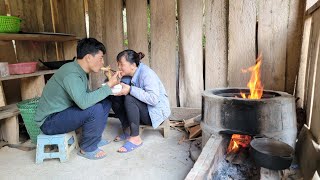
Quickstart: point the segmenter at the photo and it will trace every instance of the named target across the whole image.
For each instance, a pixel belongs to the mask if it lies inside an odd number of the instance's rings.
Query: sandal
[[[120,151],[118,150],[119,153],[125,153],[130,152],[134,150],[143,145],[143,143],[142,143],[138,145],[136,145],[129,141],[128,141],[121,147],[123,147],[127,150],[125,151]]]
[[[77,153],[78,155],[91,160],[96,160],[101,159],[106,157],[106,155],[100,157],[96,157],[96,156],[99,152],[104,151],[98,148],[97,149],[91,152],[85,152],[85,154],[81,153],[80,149]]]

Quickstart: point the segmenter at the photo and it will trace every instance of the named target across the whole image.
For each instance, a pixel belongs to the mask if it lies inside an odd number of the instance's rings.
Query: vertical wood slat
[[[122,12],[123,8],[123,1],[121,0],[106,0],[105,3],[105,22],[104,20],[105,26],[106,41],[107,53],[107,64],[110,64],[112,68],[116,69],[117,65],[116,58],[117,54],[123,50],[124,50],[124,42],[123,21],[123,16]]]
[[[40,32],[44,31],[43,22],[43,10],[42,12],[43,4],[43,0],[9,0],[11,15],[20,17],[22,19],[21,26],[21,30],[27,32]],[[40,42],[22,41],[16,41],[16,46],[17,58],[19,62],[37,61],[39,59],[45,59],[44,52],[44,44]]]
[[[5,1],[4,0],[0,0],[0,15],[6,15],[7,14],[6,9]]]
[[[310,126],[313,116],[313,110],[315,94],[315,85],[316,75],[317,61],[319,56],[320,42],[320,22],[319,24],[320,18],[320,12],[319,10],[314,13],[313,12],[312,22],[310,42],[309,49],[308,62],[309,60],[308,69],[308,75],[307,73],[308,78],[306,90],[307,94],[306,92],[307,97],[305,98],[306,100],[306,104],[307,124]],[[315,110],[318,111],[320,110]]]
[[[222,87],[227,87],[227,54],[228,50],[227,39],[227,20],[228,10],[227,12],[228,0],[222,0],[218,1],[214,0],[206,0],[205,10],[206,14],[205,20],[206,20],[205,24],[206,30],[205,35],[206,39],[205,52],[205,89],[215,88]]]
[[[151,12],[151,58],[150,62],[151,66],[159,76],[163,83],[169,96],[170,103],[171,107],[177,107],[176,94],[176,61],[175,57],[176,49],[176,32],[175,1],[169,0],[150,0]]]
[[[302,36],[304,17],[305,1],[298,1],[294,0],[290,2],[289,16],[288,23],[287,48],[286,72],[286,74],[285,91],[291,94],[293,94],[295,87],[295,85],[297,78],[299,66],[299,61],[301,53]]]
[[[202,35],[202,23],[203,1],[196,0],[186,1],[182,0],[178,0],[179,30],[179,54],[180,60],[179,75],[179,93],[180,105],[183,107],[188,107],[201,108],[201,94],[203,90],[204,86],[203,77],[203,58]]]
[[[264,85],[264,89],[267,89],[283,91],[285,90],[285,78],[286,60],[287,38],[287,34],[288,30],[287,27],[288,23],[289,7],[289,0],[275,1],[271,1],[259,0],[258,25],[258,48],[260,53],[261,51],[263,56],[262,67],[262,82]]]
[[[228,67],[228,85],[232,87],[246,87],[249,80],[250,74],[248,73],[245,74],[241,72],[241,69],[247,68],[255,64],[256,53],[255,52],[255,47],[256,15],[256,2],[251,0],[239,0],[233,1],[229,5],[229,44]]]
[[[306,99],[305,98],[307,80],[307,75],[308,53],[310,41],[311,29],[311,24],[312,18],[310,17],[306,19],[304,25],[303,38],[301,52],[299,67],[298,79],[297,84],[296,92],[295,96],[299,98],[299,99],[297,102],[297,106],[301,108],[306,109],[305,104]]]
[[[86,37],[85,18],[84,0],[67,0],[69,1],[61,0],[52,0],[53,12],[54,17],[55,21],[54,21],[56,32],[61,33],[68,33],[73,34],[79,37]],[[63,48],[64,58],[67,59],[72,59],[75,55],[76,57],[76,48],[77,42],[75,41],[68,41],[63,43]]]
[[[106,45],[106,44],[105,23],[101,23],[104,21],[105,17],[104,10],[105,12],[105,4],[103,1],[99,0],[90,0],[90,3],[88,3],[89,26],[89,37],[91,37],[95,38],[99,41]],[[99,72],[100,73],[91,73],[90,75],[90,79],[91,89],[96,89],[101,86],[102,83],[105,78],[105,76],[103,73]],[[106,57],[105,55],[104,60],[105,64],[107,64],[106,61]],[[108,50],[107,53],[108,55]]]
[[[129,49],[135,50],[137,52],[142,52],[146,55],[145,56],[142,61],[144,64],[149,65],[148,44],[147,20],[147,1],[145,0],[128,0],[130,1],[126,1],[127,18],[128,40],[128,45]]]

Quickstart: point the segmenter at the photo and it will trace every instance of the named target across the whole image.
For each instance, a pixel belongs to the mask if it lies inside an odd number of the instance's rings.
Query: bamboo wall
[[[245,87],[249,79],[249,74],[241,74],[241,69],[254,65],[258,52],[263,53],[262,79],[266,89],[294,92],[296,78],[298,72],[301,44],[303,16],[306,1],[292,0],[253,0],[151,0],[149,5],[146,0],[86,0],[0,0],[0,10],[22,18],[22,30],[34,32],[43,31],[75,34],[80,37],[86,37],[86,31],[85,12],[88,11],[89,23],[89,36],[94,37],[103,42],[107,47],[106,64],[111,64],[115,69],[116,65],[115,56],[126,47],[123,42],[128,38],[128,47],[146,54],[143,62],[151,66],[159,76],[163,82],[169,95],[171,106],[192,107],[201,107],[201,92],[205,89],[230,86]],[[6,55],[14,52],[11,43],[1,44],[0,53],[0,61],[35,61],[40,58],[49,61],[60,59],[71,59],[75,54],[75,44],[69,43],[58,43],[16,42],[16,55]],[[93,88],[98,87],[103,78],[100,73],[89,76]],[[123,21],[127,23],[127,31],[125,35]],[[150,13],[150,29],[148,29],[148,13]],[[4,1],[9,5],[7,9],[3,7]],[[1,58],[4,54],[7,57]],[[126,16],[121,15],[125,12]]]

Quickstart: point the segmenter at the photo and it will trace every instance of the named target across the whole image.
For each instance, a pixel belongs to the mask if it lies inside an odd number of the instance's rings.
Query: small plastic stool
[[[66,134],[49,135],[41,134],[37,136],[37,141],[36,158],[36,162],[37,164],[42,163],[44,159],[60,158],[60,162],[66,162],[69,158],[70,152],[74,149],[79,147],[75,131],[71,131],[73,132],[65,133]],[[58,147],[58,152],[45,152],[45,146],[47,145],[57,145]],[[72,141],[72,144],[68,144],[68,140]],[[73,140],[74,141],[70,140],[73,136]]]

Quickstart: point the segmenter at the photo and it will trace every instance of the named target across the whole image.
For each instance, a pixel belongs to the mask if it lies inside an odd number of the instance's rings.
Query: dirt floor
[[[123,145],[123,142],[113,142],[101,148],[109,155],[101,160],[88,160],[77,155],[74,149],[69,160],[65,163],[60,163],[58,159],[45,160],[42,164],[35,164],[35,150],[29,151],[24,151],[14,148],[4,147],[0,149],[0,179],[89,179],[156,179],[175,180],[184,179],[192,167],[194,163],[189,157],[190,142],[178,143],[184,133],[176,130],[170,130],[169,138],[164,139],[160,130],[145,130],[142,135],[144,142],[143,146],[129,153],[125,154],[118,153],[117,149]],[[102,137],[112,140],[118,134],[120,127],[120,123],[118,119],[113,118],[109,118],[108,125]],[[25,143],[26,147],[32,143]]]

